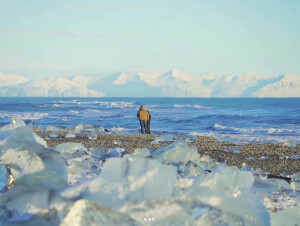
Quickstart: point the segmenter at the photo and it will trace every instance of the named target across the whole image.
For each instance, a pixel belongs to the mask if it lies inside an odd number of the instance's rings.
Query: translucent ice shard
[[[134,155],[140,157],[145,157],[150,155],[150,152],[148,148],[144,148],[140,149],[135,149],[135,150],[133,154]]]
[[[296,147],[297,145],[297,141],[295,140],[289,140],[285,142],[284,145],[291,147]]]
[[[110,130],[109,134],[122,135],[130,135],[130,133],[123,128],[118,128],[114,127]]]
[[[25,126],[25,122],[20,119],[16,118],[13,118],[10,124],[4,126],[0,128],[1,131],[10,130],[12,130],[19,127],[24,126]]]
[[[0,164],[0,192],[3,191],[7,184],[7,182],[8,174],[7,169],[5,165]]]
[[[207,175],[203,180],[195,181],[195,184],[188,190],[187,195],[188,197],[197,199],[203,203],[217,208],[228,214],[235,216],[243,221],[247,225],[269,225],[269,215],[267,210],[256,195],[251,190],[254,180],[254,178],[251,172],[240,171],[239,169],[226,166],[221,166],[213,172]]]
[[[131,218],[126,215],[105,207],[98,205],[87,200],[79,200],[73,205],[67,215],[62,222],[61,226],[88,226],[109,225],[138,225]]]
[[[257,192],[265,192],[263,193],[269,192],[267,193],[274,192],[288,190],[292,190],[292,188],[290,184],[286,181],[281,179],[269,179],[265,180],[261,179],[256,179],[254,184],[253,187],[254,191]]]
[[[170,134],[164,134],[166,135],[162,135],[158,137],[153,141],[150,143],[155,144],[159,144],[159,142],[164,142],[173,141],[175,140],[174,135]]]
[[[300,205],[297,206],[286,210],[281,211],[272,217],[271,221],[271,225],[274,226],[291,225],[299,225],[300,219]]]
[[[60,129],[54,126],[49,126],[45,128],[45,132],[55,132],[60,130]]]
[[[166,163],[170,163],[172,162],[177,163],[181,162],[183,163],[187,163],[188,161],[192,161],[200,157],[196,147],[194,146],[189,146],[187,142],[181,141],[177,141],[170,145],[166,146],[163,147],[152,153],[151,154],[156,157],[159,161]]]
[[[121,157],[128,153],[124,148],[120,148],[116,147],[118,148],[108,149],[107,152],[107,157]]]
[[[76,137],[75,133],[71,132],[69,132],[66,134],[66,138],[75,138]]]
[[[61,188],[67,185],[66,180],[66,164],[58,153],[50,149],[47,149],[39,143],[37,143],[30,126],[23,126],[15,129],[13,133],[5,143],[0,146],[0,162],[10,167],[12,175],[15,179],[16,185],[21,184],[25,186],[48,186],[57,189]]]
[[[151,159],[128,157],[130,158],[109,158],[105,163],[100,176],[85,185],[81,185],[74,190],[68,189],[63,193],[64,197],[75,198],[79,196],[107,207],[114,207],[119,206],[129,201],[140,201],[163,198],[172,196],[175,184],[177,180],[176,175],[176,169],[172,166],[163,165],[156,161]]]
[[[26,213],[20,216],[12,218],[5,222],[5,226],[48,226],[59,225],[60,222],[57,211],[54,209],[46,209],[38,212],[34,214],[32,213]]]
[[[66,159],[68,159],[72,158],[72,155],[77,151],[87,151],[87,148],[82,145],[84,144],[80,143],[64,143],[57,145],[55,149],[57,151]]]

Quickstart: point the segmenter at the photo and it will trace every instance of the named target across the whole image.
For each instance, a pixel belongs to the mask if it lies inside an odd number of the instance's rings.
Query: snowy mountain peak
[[[12,74],[4,74],[0,72],[0,87],[9,86],[11,86],[19,84],[26,82],[27,82],[27,79],[24,78],[20,76]]]
[[[106,94],[96,91],[90,90],[84,86],[76,83],[65,78],[47,77],[46,78],[42,78],[30,81],[13,86],[0,88],[0,96],[13,96],[34,97],[102,97]]]
[[[300,76],[290,74],[286,74],[279,82],[269,84],[259,90],[252,95],[252,96],[257,97],[300,97]]]

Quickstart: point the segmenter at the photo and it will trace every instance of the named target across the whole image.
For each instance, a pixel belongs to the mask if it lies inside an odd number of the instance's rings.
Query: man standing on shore
[[[150,134],[150,127],[148,130],[148,124],[151,118],[151,116],[149,112],[149,110],[148,112],[144,106],[141,106],[138,111],[137,116],[139,119],[141,127],[141,134]]]

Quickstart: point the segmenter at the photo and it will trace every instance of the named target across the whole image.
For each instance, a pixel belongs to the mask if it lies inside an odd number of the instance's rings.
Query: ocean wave
[[[294,134],[298,134],[300,133],[300,129],[298,128],[290,129],[292,128],[260,128],[262,127],[256,128],[242,128],[225,126],[217,123],[215,123],[213,127],[214,129],[221,130],[231,130],[240,132],[244,133],[248,133],[263,132],[266,134],[283,134],[287,133]]]
[[[213,137],[218,140],[224,142],[229,142],[241,145],[252,143],[257,144],[269,143],[274,144],[282,143],[287,144],[291,142],[298,144],[300,143],[300,137],[298,136],[278,136],[258,135],[249,135],[241,134],[237,135],[231,134],[232,135],[226,134],[214,134]]]
[[[213,109],[211,107],[207,107],[203,106],[197,104],[193,105],[188,104],[186,105],[175,104],[174,107],[175,108],[187,108],[202,109]]]
[[[0,113],[0,118],[17,118],[23,120],[34,120],[44,118],[50,115],[47,113],[40,113],[34,112],[36,113],[31,113],[25,112],[27,113]]]
[[[103,112],[95,109],[87,109],[86,112],[97,113],[101,113]]]
[[[79,111],[71,110],[70,109],[69,113],[74,114],[76,115],[80,113]]]
[[[136,108],[138,107],[135,103],[137,102],[133,101],[128,102],[122,101],[111,102],[105,101],[100,101],[96,104],[103,106],[105,106],[107,108],[119,108],[123,109],[130,108]]]

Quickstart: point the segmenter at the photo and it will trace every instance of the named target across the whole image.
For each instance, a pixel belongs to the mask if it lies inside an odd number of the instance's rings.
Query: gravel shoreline
[[[291,147],[280,144],[256,144],[236,145],[232,143],[220,142],[212,137],[204,136],[197,136],[195,141],[189,144],[196,146],[200,155],[207,155],[215,159],[220,162],[226,162],[227,165],[241,167],[246,164],[255,170],[260,169],[264,172],[274,175],[281,175],[285,173],[291,174],[296,173],[300,173],[300,159],[290,159],[291,156],[300,156],[300,147],[299,143],[296,147]],[[118,147],[126,149],[127,151],[131,153],[136,149],[149,147],[155,150],[159,149],[162,146],[168,145],[173,142],[161,142],[158,144],[150,144],[160,135],[141,135],[143,134],[122,135],[98,134],[98,138],[96,140],[88,139],[88,136],[84,134],[77,134],[75,138],[66,138],[64,133],[60,132],[58,138],[50,138],[49,133],[43,133],[36,130],[36,133],[46,139],[48,146],[54,148],[59,144],[68,142],[81,143],[87,148],[94,147],[106,147],[111,148]],[[238,150],[239,153],[235,153],[234,150]]]

